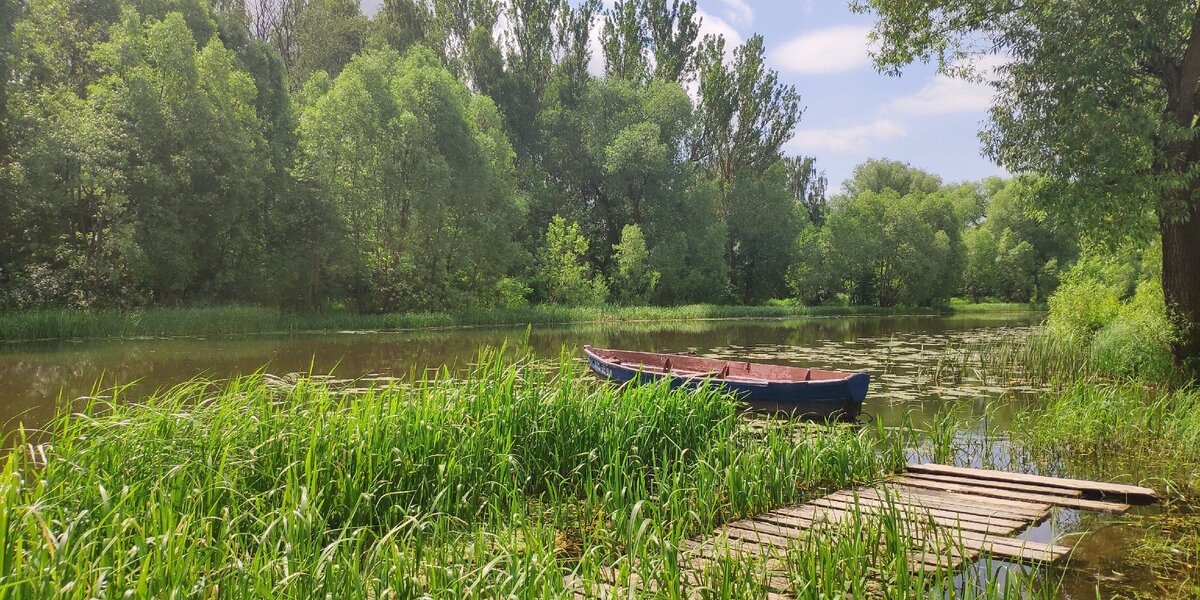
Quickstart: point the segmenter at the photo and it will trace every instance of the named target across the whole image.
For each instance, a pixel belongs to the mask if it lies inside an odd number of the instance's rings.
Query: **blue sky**
[[[993,91],[985,84],[950,79],[936,74],[935,66],[918,64],[907,67],[900,78],[878,74],[869,61],[866,36],[874,17],[850,13],[845,0],[698,0],[698,5],[704,14],[704,30],[744,39],[756,33],[764,36],[769,65],[779,72],[782,81],[795,86],[806,108],[794,138],[785,146],[790,154],[814,155],[836,190],[856,165],[873,156],[902,160],[942,176],[945,181],[971,180],[1006,173],[982,155],[978,132],[984,122]]]
[[[721,33],[732,47],[758,32],[764,36],[769,65],[779,72],[782,81],[795,86],[806,108],[794,138],[786,145],[787,153],[816,156],[818,167],[826,172],[834,192],[857,164],[873,156],[902,160],[941,176],[946,181],[973,180],[1006,172],[981,154],[978,133],[985,119],[992,92],[987,85],[940,77],[932,65],[911,65],[898,78],[878,74],[870,63],[866,38],[874,17],[850,13],[845,0],[698,0],[703,33]],[[364,13],[373,14],[382,0],[363,0]],[[594,71],[603,67],[594,56]]]

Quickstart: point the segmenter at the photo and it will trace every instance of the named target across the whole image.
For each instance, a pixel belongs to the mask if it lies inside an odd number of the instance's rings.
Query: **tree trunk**
[[[1177,325],[1177,336],[1172,345],[1172,349],[1176,364],[1192,377],[1200,381],[1200,203],[1189,199],[1185,219],[1175,220],[1160,217],[1160,226],[1163,246],[1162,283],[1168,314]]]

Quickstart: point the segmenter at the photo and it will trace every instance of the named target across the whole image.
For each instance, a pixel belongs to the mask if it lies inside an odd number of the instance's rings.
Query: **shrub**
[[[1115,316],[1106,326],[1095,334],[1091,346],[1091,354],[1094,363],[1101,371],[1115,375],[1144,377],[1150,379],[1166,379],[1172,376],[1173,368],[1170,347],[1174,329],[1166,314],[1162,286],[1157,280],[1140,283],[1133,298],[1119,306]]]

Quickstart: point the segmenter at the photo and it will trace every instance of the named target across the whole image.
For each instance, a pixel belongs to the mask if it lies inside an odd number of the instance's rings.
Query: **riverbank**
[[[53,445],[16,444],[0,471],[0,550],[6,566],[5,589],[14,597],[168,597],[179,594],[266,595],[279,598],[346,597],[509,597],[566,598],[601,581],[657,589],[655,597],[682,598],[701,587],[719,598],[765,598],[783,586],[798,597],[865,597],[885,586],[890,598],[961,595],[984,600],[1054,598],[1055,587],[1031,576],[1013,575],[1003,587],[985,580],[957,580],[953,570],[912,573],[912,557],[934,550],[910,541],[896,508],[876,514],[854,512],[830,528],[816,528],[779,562],[735,552],[711,558],[712,569],[684,575],[678,555],[691,539],[739,518],[875,481],[902,467],[916,431],[906,427],[853,428],[781,421],[760,429],[747,428],[734,399],[711,392],[672,390],[665,386],[596,386],[568,363],[555,370],[485,354],[466,378],[414,382],[346,395],[316,379],[281,381],[256,375],[220,385],[194,380],[135,404],[93,405],[60,416],[52,425]]]
[[[522,308],[480,309],[453,312],[364,314],[345,312],[299,313],[259,307],[161,308],[133,310],[33,310],[0,313],[0,341],[150,337],[344,331],[368,331],[481,326],[754,318],[759,319],[779,319],[820,316],[925,315],[977,314],[1045,310],[1042,306],[1019,304],[977,304],[955,303],[943,308],[824,306],[815,307],[782,305],[760,306],[694,305],[671,307],[570,307],[543,305]]]

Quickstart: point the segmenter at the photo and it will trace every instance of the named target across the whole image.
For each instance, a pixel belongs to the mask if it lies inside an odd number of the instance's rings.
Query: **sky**
[[[786,154],[816,156],[817,167],[827,173],[831,192],[838,191],[855,166],[871,157],[901,160],[940,176],[947,182],[979,179],[1007,173],[982,155],[978,133],[986,119],[993,91],[986,84],[955,80],[937,74],[934,65],[917,64],[906,67],[899,78],[878,73],[871,64],[866,39],[874,17],[850,13],[846,0],[698,0],[703,32],[724,34],[730,49],[756,33],[764,36],[768,65],[779,73],[781,82],[796,86],[804,112],[794,136],[785,146]],[[373,14],[382,0],[362,0],[364,12]],[[602,72],[599,56],[593,56],[592,71]],[[598,39],[593,39],[593,47],[598,50]]]

